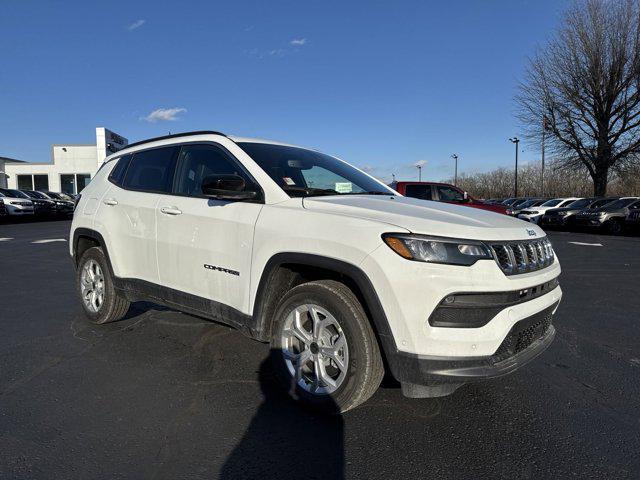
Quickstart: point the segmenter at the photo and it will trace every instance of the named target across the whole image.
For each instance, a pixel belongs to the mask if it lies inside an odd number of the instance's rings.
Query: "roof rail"
[[[220,132],[214,131],[209,131],[205,130],[203,131],[193,131],[174,134],[156,137],[126,145],[122,149],[133,147],[152,142],[157,141],[174,138],[185,136],[195,135],[210,134],[220,135],[226,137],[226,135]]]

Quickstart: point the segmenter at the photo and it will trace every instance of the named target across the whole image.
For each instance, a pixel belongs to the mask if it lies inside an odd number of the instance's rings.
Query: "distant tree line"
[[[574,2],[566,13],[562,24],[554,36],[530,59],[517,96],[518,114],[527,138],[537,146],[545,139],[547,152],[559,159],[556,164],[567,172],[576,172],[571,175],[558,172],[549,176],[549,192],[579,193],[585,171],[592,179],[592,192],[598,195],[619,193],[638,180],[631,178],[624,180],[626,174],[636,172],[640,153],[640,0],[587,0]],[[535,165],[524,170],[525,177]],[[620,191],[606,191],[609,186]]]
[[[518,196],[537,197],[562,197],[571,196],[588,197],[593,196],[594,191],[592,178],[587,170],[579,171],[569,171],[562,166],[562,162],[554,162],[545,167],[544,192],[541,183],[541,167],[539,163],[529,163],[519,166],[518,173]],[[488,172],[476,173],[463,173],[458,175],[458,186],[477,198],[506,198],[514,196],[514,169],[502,167]],[[606,191],[608,196],[640,196],[640,165],[631,165],[625,170],[611,176]],[[453,178],[449,178],[442,181],[453,184]]]

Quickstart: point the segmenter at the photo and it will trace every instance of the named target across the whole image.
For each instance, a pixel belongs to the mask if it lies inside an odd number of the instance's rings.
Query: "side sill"
[[[114,278],[114,288],[123,294],[130,301],[148,301],[184,312],[198,316],[233,327],[250,338],[257,339],[255,333],[250,327],[253,322],[251,316],[243,313],[236,309],[225,304],[143,280],[126,278]]]

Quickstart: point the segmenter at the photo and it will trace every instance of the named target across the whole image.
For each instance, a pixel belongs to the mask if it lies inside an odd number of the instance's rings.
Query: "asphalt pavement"
[[[272,374],[267,362],[268,348],[227,327],[146,303],[135,304],[125,320],[104,326],[92,326],[85,319],[74,291],[74,270],[68,254],[68,221],[0,225],[0,478],[23,479],[342,478],[382,479],[419,478],[640,478],[640,237],[617,237],[559,232],[549,233],[564,270],[560,281],[565,295],[555,318],[556,340],[542,356],[516,373],[496,380],[466,385],[449,397],[438,399],[406,399],[394,383],[388,381],[366,404],[333,419],[311,415],[282,397],[273,387]]]

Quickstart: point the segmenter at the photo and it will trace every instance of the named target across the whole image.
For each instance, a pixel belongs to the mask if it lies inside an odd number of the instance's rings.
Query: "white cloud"
[[[140,19],[136,21],[127,26],[127,30],[132,31],[140,27],[146,23],[146,20],[142,19]]]
[[[168,108],[164,109],[162,108],[154,110],[150,114],[145,117],[140,118],[146,121],[153,123],[160,121],[174,121],[179,119],[178,114],[186,112],[188,110],[185,108],[178,107],[176,108]]]
[[[363,171],[370,174],[377,168],[371,165],[363,165],[359,168]]]
[[[307,39],[305,38],[302,38],[298,39],[292,39],[290,42],[291,45],[296,46],[301,46],[306,44],[307,43]]]
[[[412,164],[412,166],[417,167],[421,167],[427,164],[427,160],[420,160]]]

